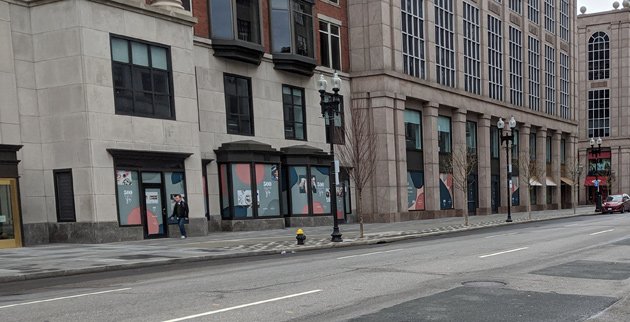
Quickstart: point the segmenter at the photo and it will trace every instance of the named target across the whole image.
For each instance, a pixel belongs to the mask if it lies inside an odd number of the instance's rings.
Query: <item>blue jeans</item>
[[[186,236],[186,232],[184,224],[185,224],[185,219],[184,217],[180,217],[179,219],[178,217],[178,224],[181,236]]]

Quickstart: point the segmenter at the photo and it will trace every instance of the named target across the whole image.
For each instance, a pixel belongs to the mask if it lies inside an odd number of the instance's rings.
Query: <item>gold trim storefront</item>
[[[22,228],[20,204],[19,193],[18,172],[17,165],[19,161],[16,154],[23,146],[13,145],[0,145],[0,248],[13,248],[22,246]]]

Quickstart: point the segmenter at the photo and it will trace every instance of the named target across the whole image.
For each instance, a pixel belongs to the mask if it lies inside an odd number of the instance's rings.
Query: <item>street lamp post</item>
[[[507,204],[508,214],[506,222],[512,222],[511,213],[511,202],[512,204],[511,196],[512,174],[512,166],[509,153],[510,149],[510,145],[514,139],[514,135],[513,131],[516,126],[516,119],[512,116],[509,121],[509,126],[510,130],[509,134],[505,134],[503,130],[505,126],[504,122],[501,117],[497,123],[497,128],[499,129],[501,137],[501,142],[505,142],[506,153],[507,163]]]
[[[600,189],[599,172],[598,165],[599,167],[599,157],[601,152],[601,148],[602,140],[600,136],[596,140],[592,137],[589,142],[591,147],[591,154],[595,155],[596,160],[595,171],[597,185],[596,188],[596,211],[602,211],[602,201]],[[597,147],[594,145],[597,144]]]
[[[339,115],[340,101],[339,91],[341,84],[341,80],[335,70],[332,81],[333,85],[332,88],[333,92],[332,99],[328,101],[325,100],[326,94],[327,81],[321,73],[318,82],[318,84],[320,95],[320,102],[322,114],[323,117],[328,120],[328,129],[330,149],[330,154],[332,158],[331,166],[329,172],[330,190],[329,194],[331,203],[330,209],[333,216],[333,231],[331,235],[331,242],[342,242],[342,235],[339,230],[339,225],[337,215],[336,172],[337,169],[334,152],[334,127],[335,115]]]

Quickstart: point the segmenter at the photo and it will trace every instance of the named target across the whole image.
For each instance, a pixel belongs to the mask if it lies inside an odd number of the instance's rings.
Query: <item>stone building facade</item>
[[[0,177],[0,248],[51,242],[106,242],[177,236],[179,232],[167,223],[175,194],[182,194],[190,209],[189,236],[199,236],[215,230],[257,229],[290,225],[328,224],[332,222],[326,187],[330,161],[324,121],[316,81],[321,72],[329,77],[338,69],[342,80],[342,107],[350,104],[348,39],[345,0],[317,1],[304,0],[268,1],[225,0],[193,1],[164,0],[151,2],[136,0],[80,0],[72,1],[2,0],[0,4]],[[338,205],[341,220],[351,214],[350,183],[345,179]],[[334,125],[343,122],[344,113],[339,113]]]
[[[630,7],[623,7],[604,12],[579,14],[577,19],[578,45],[578,60],[579,142],[579,161],[584,170],[580,186],[580,204],[594,204],[596,199],[595,180],[600,179],[600,187],[604,200],[608,194],[629,193],[630,185],[630,130],[627,125],[630,121],[630,114],[626,108],[630,103],[628,92],[630,85],[628,81],[630,75],[627,69],[630,63],[630,55],[625,50],[630,38]],[[589,142],[591,138],[602,138],[601,152],[599,155],[593,154]]]
[[[565,174],[565,162],[574,158],[577,133],[575,74],[573,70],[577,63],[575,52],[575,1],[561,0],[519,1],[479,1],[427,0],[409,1],[376,0],[372,1],[349,1],[348,13],[352,86],[352,104],[370,107],[378,137],[378,169],[371,193],[364,206],[373,221],[394,221],[459,215],[466,207],[471,213],[482,214],[505,211],[509,198],[517,210],[524,210],[527,200],[531,199],[534,209],[554,209],[572,206],[572,181]],[[501,143],[496,125],[500,117],[507,121],[513,115],[517,122],[516,143],[511,155],[528,156],[544,174],[530,180],[532,188],[530,195],[527,180],[520,180],[517,167],[513,167],[511,197],[507,197],[508,182],[506,153]],[[452,172],[444,168],[445,161],[455,152],[465,150],[476,155],[479,161],[469,180],[468,204],[464,204],[464,193],[452,184]]]

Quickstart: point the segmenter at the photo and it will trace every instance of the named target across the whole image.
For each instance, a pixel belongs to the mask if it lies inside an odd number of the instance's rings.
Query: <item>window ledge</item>
[[[214,51],[214,56],[227,58],[244,62],[256,65],[260,64],[264,53],[264,49],[261,45],[242,41],[236,40],[212,39],[212,48]]]
[[[309,76],[313,76],[315,68],[317,64],[314,58],[307,57],[295,54],[275,53],[273,55],[274,68],[277,70],[281,70],[302,75]]]

